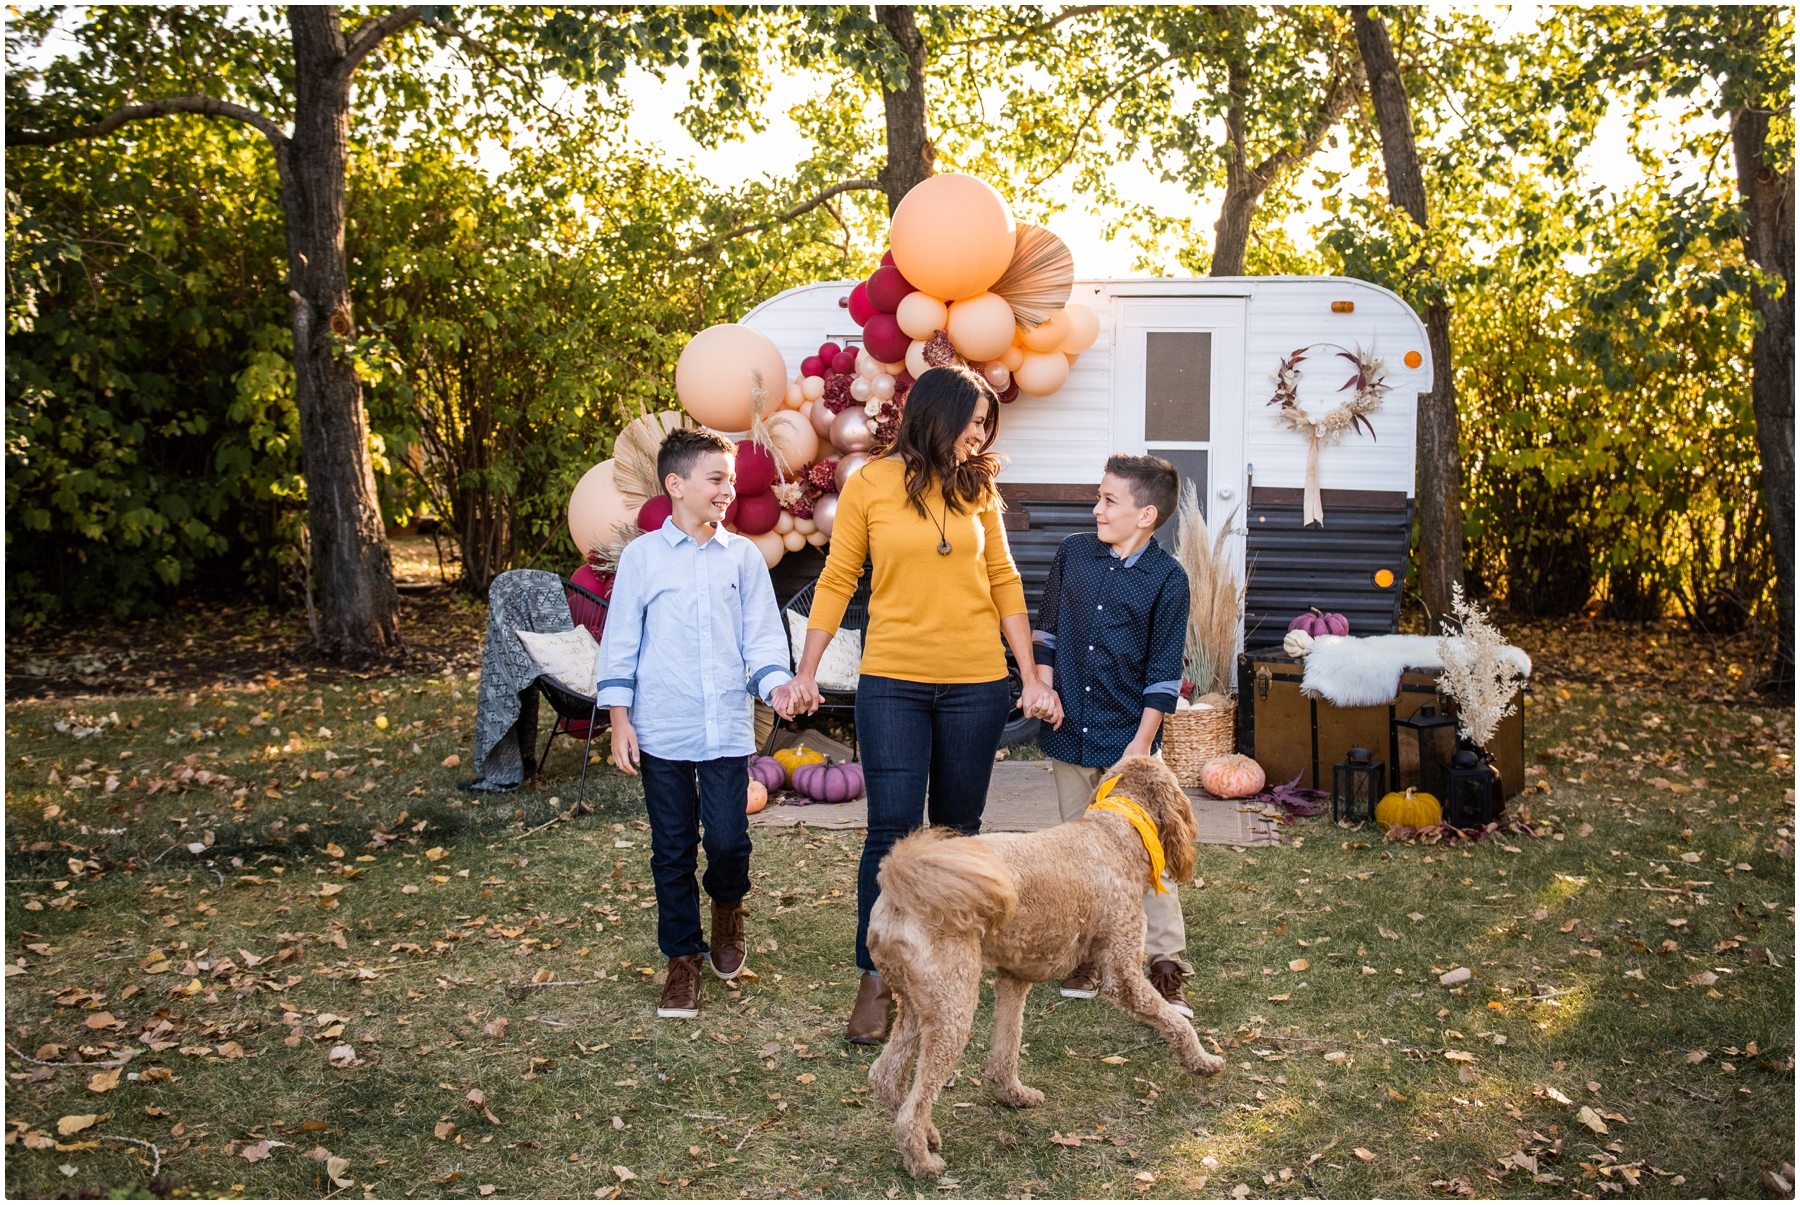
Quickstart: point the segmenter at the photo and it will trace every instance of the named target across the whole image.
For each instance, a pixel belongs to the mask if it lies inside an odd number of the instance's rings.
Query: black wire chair
[[[866,635],[870,589],[871,569],[865,564],[865,570],[840,622],[840,630],[850,629]],[[855,691],[820,689],[821,701],[818,710],[822,712],[848,713],[852,720],[852,749],[860,756],[854,725]],[[803,618],[810,615],[817,583],[816,579],[792,597],[783,609],[783,624],[787,627],[789,613]],[[766,756],[772,751],[778,734],[786,722],[777,713],[761,752]],[[789,669],[798,669],[795,661]],[[789,644],[792,657],[792,642],[790,638]]]
[[[575,738],[585,737],[581,775],[576,808],[584,808],[585,780],[595,731],[602,726],[598,709],[597,694],[585,697],[569,692],[546,675],[540,675],[533,683],[557,716],[537,764],[541,771],[554,740],[562,734]],[[577,625],[587,628],[598,637],[598,629],[603,629],[608,605],[607,601],[573,581],[562,579],[568,598],[571,615]]]

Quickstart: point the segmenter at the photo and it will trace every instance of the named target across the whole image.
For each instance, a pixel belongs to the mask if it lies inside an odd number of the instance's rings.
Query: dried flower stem
[[[1232,694],[1234,685],[1233,664],[1238,645],[1245,596],[1243,583],[1238,579],[1224,550],[1238,511],[1234,509],[1221,526],[1216,536],[1209,540],[1194,482],[1184,481],[1178,511],[1180,530],[1175,557],[1189,578],[1190,604],[1184,655],[1184,675],[1199,693]]]

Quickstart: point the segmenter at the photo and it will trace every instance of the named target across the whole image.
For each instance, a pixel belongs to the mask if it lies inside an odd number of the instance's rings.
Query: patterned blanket
[[[537,730],[539,695],[533,684],[540,672],[515,634],[519,630],[548,633],[567,631],[574,626],[563,583],[555,573],[539,570],[514,570],[499,575],[490,586],[490,616],[484,644],[474,742],[474,780],[461,785],[472,790],[512,791],[537,769],[533,760]]]

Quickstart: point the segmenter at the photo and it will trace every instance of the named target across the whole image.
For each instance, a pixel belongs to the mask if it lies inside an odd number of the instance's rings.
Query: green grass
[[[12,1196],[106,1193],[147,1179],[138,1148],[32,1149],[65,1115],[110,1114],[63,1145],[104,1133],[155,1142],[164,1160],[160,1188],[198,1195],[313,1197],[333,1192],[315,1147],[348,1160],[346,1197],[594,1196],[1128,1196],[1402,1196],[1469,1190],[1483,1196],[1749,1196],[1793,1149],[1792,713],[1578,694],[1529,720],[1530,747],[1552,789],[1525,796],[1536,831],[1458,849],[1384,844],[1379,835],[1307,820],[1283,848],[1199,851],[1200,889],[1184,889],[1196,1022],[1231,1058],[1220,1078],[1188,1079],[1149,1030],[1100,1002],[1064,1002],[1046,985],[1031,998],[1022,1078],[1049,1095],[1036,1111],[999,1108],[980,1083],[988,1013],[937,1112],[951,1174],[945,1183],[913,1182],[900,1170],[888,1115],[861,1090],[873,1052],[840,1041],[853,987],[854,871],[860,836],[757,829],[750,982],[736,995],[709,980],[698,1023],[656,1021],[654,913],[637,786],[607,767],[590,774],[596,815],[522,837],[573,798],[576,752],[555,753],[545,785],[475,801],[454,789],[467,761],[472,682],[395,679],[330,687],[299,683],[156,698],[9,707],[7,964],[7,1041],[29,1056],[54,1043],[91,1061],[123,1046],[137,1050],[114,1090],[91,1092],[89,1069],[38,1070],[9,1058],[7,1189]],[[53,726],[117,712],[120,723],[78,740]],[[539,971],[587,985],[519,991]],[[240,1153],[267,1138],[290,1144],[253,1163]],[[1577,1120],[1582,1105],[1610,1119],[1602,1137]],[[1461,966],[1478,976],[1453,992],[1437,976]],[[346,1042],[359,1061],[336,1069],[327,1055]],[[466,1099],[481,1090],[493,1123]],[[101,1010],[119,1026],[87,1028]]]

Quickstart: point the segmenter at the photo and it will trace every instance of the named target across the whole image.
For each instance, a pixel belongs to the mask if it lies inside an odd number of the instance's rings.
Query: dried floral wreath
[[[1356,365],[1356,372],[1339,390],[1355,389],[1352,397],[1315,420],[1298,405],[1299,366],[1314,349],[1338,346],[1322,343],[1297,349],[1281,363],[1273,378],[1276,388],[1268,404],[1279,408],[1279,421],[1309,441],[1303,508],[1303,525],[1324,522],[1318,479],[1318,463],[1320,443],[1335,443],[1348,430],[1361,427],[1374,439],[1375,431],[1367,416],[1379,408],[1388,390],[1384,362],[1359,346],[1354,353],[1339,348],[1338,356]]]

